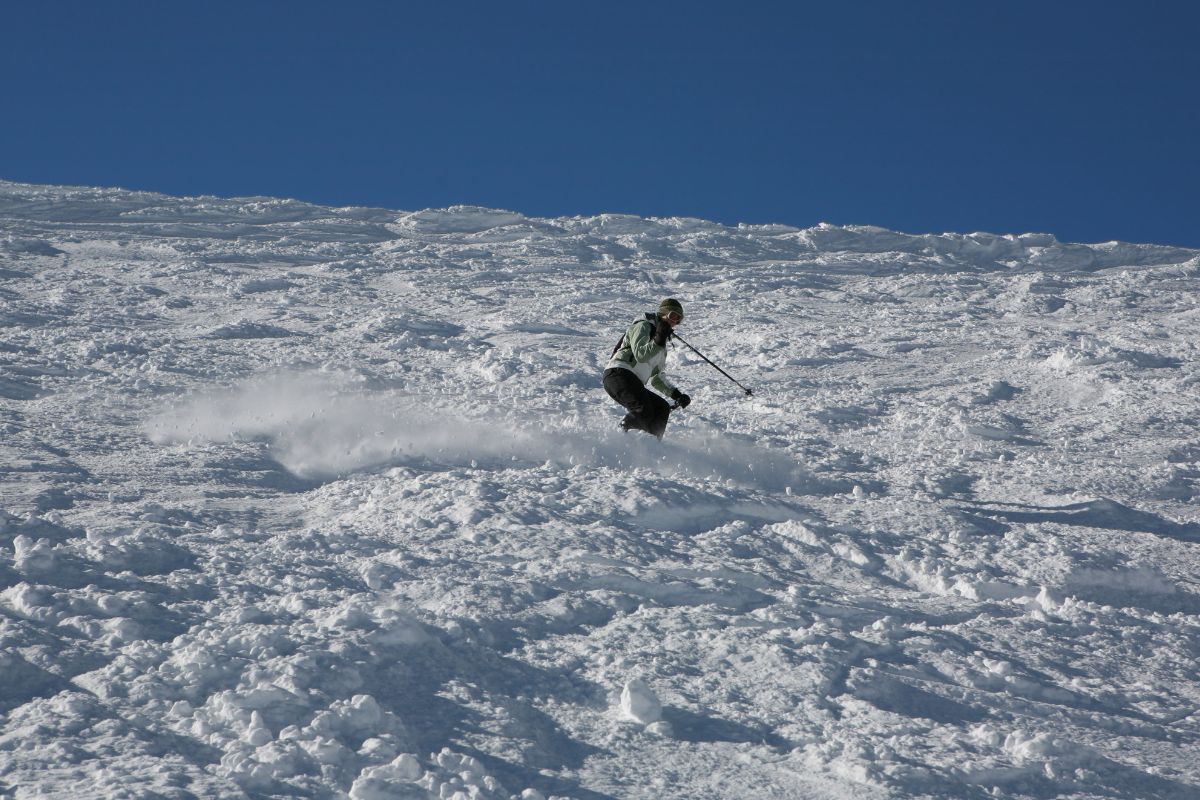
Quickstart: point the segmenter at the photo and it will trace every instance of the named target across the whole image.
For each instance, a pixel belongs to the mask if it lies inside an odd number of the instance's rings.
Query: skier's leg
[[[645,429],[661,440],[664,436],[671,409],[667,401],[658,395],[647,391],[646,406],[644,413],[644,417],[646,425]]]
[[[614,368],[605,371],[603,378],[603,385],[608,395],[622,406],[629,412],[622,421],[622,427],[626,430],[643,428],[639,423],[644,405],[638,390],[643,388],[632,373],[618,368]]]
[[[642,430],[653,433],[651,426],[653,419],[660,412],[654,405],[655,401],[666,403],[644,387],[632,372],[618,368],[605,370],[603,383],[606,393],[629,411],[621,424],[625,430]]]

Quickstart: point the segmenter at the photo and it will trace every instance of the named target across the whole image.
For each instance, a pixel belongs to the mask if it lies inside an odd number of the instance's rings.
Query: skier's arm
[[[662,394],[670,398],[675,399],[675,395],[678,389],[666,379],[666,377],[660,370],[655,370],[652,374],[650,381],[651,385]]]
[[[652,335],[653,327],[650,322],[644,320],[635,323],[631,326],[627,334],[628,343],[636,363],[642,363],[648,361],[665,348],[654,343]]]

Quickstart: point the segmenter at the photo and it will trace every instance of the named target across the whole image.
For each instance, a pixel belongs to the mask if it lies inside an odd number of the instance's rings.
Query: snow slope
[[[1060,243],[1048,235],[908,235],[870,227],[723,226],[699,220],[613,216],[545,220],[471,206],[409,213],[265,199],[176,198],[130,191],[0,184],[0,797],[705,798],[1194,798],[1200,795],[1200,512],[1199,252],[1149,245]],[[672,376],[695,399],[660,443],[616,431],[620,413],[598,387],[599,371],[624,325],[667,294],[684,301],[683,336],[756,391],[749,399],[682,347],[672,352]]]

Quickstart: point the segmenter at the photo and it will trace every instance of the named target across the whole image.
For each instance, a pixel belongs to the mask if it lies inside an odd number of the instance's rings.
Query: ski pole
[[[686,341],[681,338],[677,333],[672,332],[672,337],[677,339],[691,350],[697,355],[744,391],[747,396],[752,396],[752,391],[743,385],[718,366]]]

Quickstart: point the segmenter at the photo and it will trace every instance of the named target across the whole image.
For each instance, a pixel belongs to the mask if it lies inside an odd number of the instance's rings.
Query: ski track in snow
[[[0,183],[0,797],[703,798],[1192,798],[1200,796],[1200,513],[1198,252],[1150,245],[1060,243],[1047,235],[908,235],[871,227],[723,226],[695,219],[539,218],[469,206],[409,213],[260,198],[221,199]],[[667,294],[683,299],[688,340],[756,391],[748,399],[683,347],[674,351],[669,371],[695,402],[674,416],[665,443],[617,433],[618,410],[599,389],[599,372],[623,326]]]

